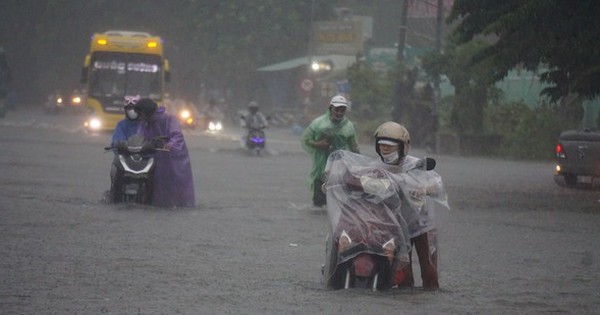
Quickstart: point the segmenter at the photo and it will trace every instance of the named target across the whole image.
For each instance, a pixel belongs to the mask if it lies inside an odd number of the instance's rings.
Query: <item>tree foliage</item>
[[[452,34],[452,41],[457,44],[463,44],[477,38],[484,38],[492,43],[474,56],[474,63],[486,62],[494,67],[493,80],[502,80],[509,71],[517,66],[523,66],[526,70],[540,71],[541,80],[551,85],[542,92],[555,100],[572,93],[580,95],[584,99],[592,98],[600,94],[600,61],[597,57],[600,52],[600,44],[598,40],[600,33],[600,7],[596,0],[565,1],[561,0],[456,0],[447,21],[458,23]]]

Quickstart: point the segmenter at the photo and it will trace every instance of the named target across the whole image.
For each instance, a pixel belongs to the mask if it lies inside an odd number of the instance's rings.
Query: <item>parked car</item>
[[[556,158],[557,164],[554,179],[557,184],[563,187],[578,188],[600,188],[600,131],[593,131],[589,129],[583,130],[569,130],[561,133],[556,147]]]

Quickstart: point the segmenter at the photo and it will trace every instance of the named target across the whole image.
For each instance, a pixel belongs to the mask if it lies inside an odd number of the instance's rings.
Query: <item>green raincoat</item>
[[[330,153],[336,150],[348,150],[359,154],[356,131],[352,122],[345,117],[342,121],[336,124],[331,119],[331,113],[328,109],[326,113],[314,119],[304,131],[301,137],[301,143],[304,150],[312,156],[312,168],[309,177],[309,182],[311,194],[314,194],[314,186],[316,178],[322,179],[327,160]],[[323,139],[328,137],[330,145],[329,150],[320,150],[315,148],[312,143]]]

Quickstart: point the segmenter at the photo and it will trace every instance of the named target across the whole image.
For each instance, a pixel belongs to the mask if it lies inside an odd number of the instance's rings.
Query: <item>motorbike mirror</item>
[[[432,158],[425,158],[425,169],[429,171],[429,170],[433,170],[436,166],[436,160]]]

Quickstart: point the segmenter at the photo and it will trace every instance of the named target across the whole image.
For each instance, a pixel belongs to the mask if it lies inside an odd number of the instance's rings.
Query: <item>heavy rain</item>
[[[93,0],[2,0],[0,10],[0,314],[452,314],[600,314],[600,152],[597,49],[599,5],[594,0],[502,3],[480,6],[476,1],[452,0],[363,1],[359,0],[195,0]],[[352,124],[357,146],[349,145],[342,149],[360,151],[365,160],[384,165],[373,133],[386,121],[400,122],[410,132],[410,143],[399,141],[412,157],[434,157],[450,209],[434,208],[439,289],[427,287],[415,246],[408,267],[414,271],[414,286],[394,285],[365,288],[333,289],[328,283],[328,254],[334,196],[326,181],[327,205],[315,205],[310,177],[314,157],[304,140],[322,114],[333,123],[337,106],[345,107],[343,123]],[[130,147],[109,149],[117,122],[127,116],[127,103],[138,110],[138,97],[155,100],[171,123],[169,137],[157,139],[143,161],[155,155],[157,178],[135,176],[116,193],[111,193],[111,167]],[[163,165],[176,153],[192,171],[193,206],[182,206],[182,189],[175,180],[180,170],[165,171]],[[247,120],[257,106],[269,125],[256,135]],[[136,132],[148,137],[153,116],[140,108]],[[155,196],[166,191],[172,206],[157,204]]]

